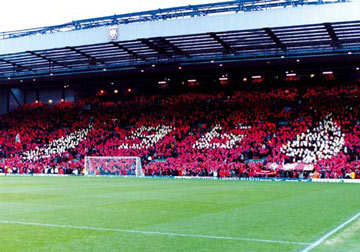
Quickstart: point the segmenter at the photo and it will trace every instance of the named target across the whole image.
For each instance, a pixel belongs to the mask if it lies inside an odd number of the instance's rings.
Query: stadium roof
[[[32,50],[16,53],[0,55],[0,80],[4,80],[63,75],[104,71],[113,71],[133,69],[137,67],[146,65],[175,63],[180,64],[197,64],[210,61],[215,62],[261,60],[284,57],[314,57],[360,53],[360,20],[341,22],[330,22],[315,24],[298,25],[279,27],[213,32],[207,32],[194,34],[145,38],[123,41],[112,41],[103,43],[39,50]],[[174,8],[165,10],[170,15],[179,15],[188,8],[189,15],[193,15],[196,9],[207,8],[209,14],[226,9],[234,11],[234,2],[239,6],[250,1],[232,1],[223,3],[185,7]],[[296,4],[320,4],[328,1],[251,1],[254,6],[265,6],[284,7]],[[109,17],[84,21],[79,21],[79,29],[86,28],[86,23],[104,25],[109,21]],[[128,14],[128,23],[136,20],[131,18],[137,16],[140,23],[141,16],[149,15],[150,11],[142,14]],[[112,21],[123,22],[126,15],[113,17]],[[161,16],[165,9],[154,13],[155,16]],[[19,36],[23,33],[19,32]]]
[[[345,2],[350,0],[234,0],[224,2],[194,5],[185,6],[154,10],[117,15],[95,18],[74,21],[60,25],[21,30],[5,32],[0,32],[0,39],[8,39],[40,34],[45,34],[76,30],[91,29],[96,27],[145,22],[164,20],[179,18],[189,18],[224,13],[232,13],[258,11],[280,8],[285,8],[309,5],[318,5]]]

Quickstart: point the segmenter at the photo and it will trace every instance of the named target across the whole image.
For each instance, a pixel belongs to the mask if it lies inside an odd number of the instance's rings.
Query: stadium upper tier
[[[354,54],[359,52],[360,27],[359,22],[360,5],[357,1],[333,4],[321,4],[329,1],[232,1],[227,3],[184,7],[154,12],[153,18],[141,18],[140,14],[130,14],[131,17],[138,16],[138,21],[125,21],[119,16],[114,16],[109,22],[109,17],[91,20],[85,20],[67,24],[63,26],[42,28],[27,32],[3,33],[4,39],[0,40],[0,80],[40,77],[52,74],[52,76],[108,70],[130,69],[135,66],[159,63],[194,63],[211,60],[235,60],[264,59],[283,56],[293,57],[345,54],[350,51]],[[237,12],[233,6],[250,6],[250,2],[252,7],[246,7]],[[247,8],[251,10],[269,9],[265,11],[245,11]],[[168,16],[159,13],[171,12]],[[174,18],[176,17],[194,17],[190,18]],[[291,6],[296,8],[283,8]]]
[[[93,98],[75,103],[63,103],[53,106],[39,104],[27,105],[1,117],[2,127],[0,131],[0,167],[10,169],[20,173],[33,172],[37,173],[79,169],[83,169],[85,156],[140,156],[144,163],[143,169],[147,175],[196,175],[205,176],[219,171],[221,176],[275,176],[283,176],[285,171],[291,171],[287,176],[305,175],[314,170],[321,172],[325,177],[343,177],[352,172],[360,173],[360,107],[359,102],[360,88],[355,86],[327,86],[271,89],[259,91],[237,91],[231,94],[216,94],[190,93],[167,96],[154,95],[146,96],[136,96],[116,102],[104,98],[104,92]],[[100,162],[103,174],[129,174],[129,169],[106,166]]]

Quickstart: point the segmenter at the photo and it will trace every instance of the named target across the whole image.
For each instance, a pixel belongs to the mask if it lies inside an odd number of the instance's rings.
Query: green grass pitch
[[[338,184],[271,182],[152,179],[67,177],[1,177],[0,182],[0,251],[167,251],[171,252],[182,251],[204,252],[209,251],[300,251],[360,211],[360,186],[352,184]],[[358,218],[322,243],[312,251],[360,251],[360,220]]]

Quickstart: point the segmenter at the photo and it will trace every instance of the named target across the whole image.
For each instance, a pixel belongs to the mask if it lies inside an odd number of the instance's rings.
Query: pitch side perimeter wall
[[[149,176],[145,177],[127,176],[114,176],[112,175],[108,176],[104,176],[98,175],[100,176],[84,176],[87,177],[91,177],[114,178],[127,178],[150,179],[173,179],[196,180],[204,180],[239,181],[254,181],[273,182],[271,181],[280,182],[302,182],[325,183],[335,183],[356,184],[360,184],[360,179],[300,179],[278,178],[229,178],[207,177],[188,177],[178,176],[174,177],[162,176]],[[10,174],[0,173],[0,177],[3,176],[26,177],[32,177],[30,176],[39,177],[61,177],[65,178],[71,176],[76,176],[80,177],[84,175],[52,174]]]
[[[127,24],[118,26],[118,36],[117,41],[124,41],[155,37],[183,35],[211,32],[217,32],[265,28],[313,24],[331,22],[340,22],[360,20],[360,3],[355,1],[351,2],[323,5],[305,6],[293,8],[274,9],[270,10],[252,12],[220,15],[169,20],[150,22]],[[11,39],[0,40],[0,55],[3,54],[59,48],[70,46],[77,46],[109,42],[109,32],[108,27],[101,27],[91,29],[56,33],[43,35],[36,35]]]

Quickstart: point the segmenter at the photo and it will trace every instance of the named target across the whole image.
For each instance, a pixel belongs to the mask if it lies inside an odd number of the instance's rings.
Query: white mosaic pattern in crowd
[[[150,127],[143,126],[139,128],[132,132],[130,136],[125,138],[125,140],[134,140],[139,139],[142,141],[139,143],[135,143],[131,144],[127,143],[124,143],[119,146],[119,149],[147,149],[153,147],[156,143],[167,135],[176,128],[172,126],[160,125],[159,125],[155,127],[150,126]],[[149,132],[149,134],[144,136],[144,132]]]
[[[54,154],[58,155],[62,154],[71,149],[73,149],[77,147],[84,139],[85,141],[89,132],[93,127],[94,126],[90,125],[87,128],[76,131],[66,136],[53,141],[41,148],[37,147],[36,148],[35,150],[31,150],[24,153],[23,154],[23,158],[27,160],[33,160],[35,161],[41,158],[48,158],[52,155]]]
[[[292,157],[296,159],[295,161],[301,161],[308,164],[315,163],[320,160],[327,159],[337,155],[343,148],[345,144],[344,135],[341,131],[341,128],[332,120],[331,115],[328,115],[323,122],[320,122],[318,127],[315,128],[299,135],[297,137],[294,141],[290,141],[285,145],[281,148],[281,152],[287,156]]]
[[[193,143],[193,148],[198,149],[223,148],[221,149],[231,149],[237,145],[238,145],[241,140],[246,136],[242,134],[236,135],[232,133],[228,134],[226,133],[222,134],[222,126],[220,125],[216,125],[216,126],[212,128],[212,130],[204,135],[194,144]],[[210,142],[214,139],[224,139],[224,138],[228,140],[224,143],[218,142]]]

